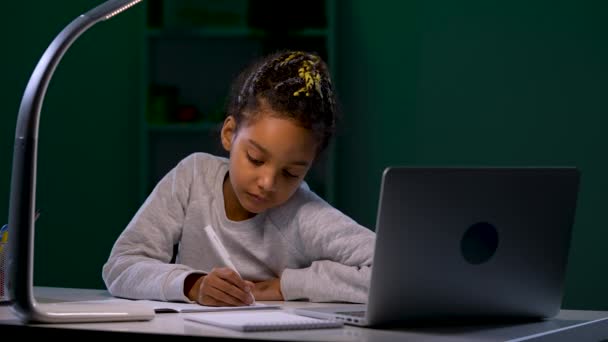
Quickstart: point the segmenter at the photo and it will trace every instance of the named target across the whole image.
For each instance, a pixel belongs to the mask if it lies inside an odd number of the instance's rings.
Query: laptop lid
[[[344,315],[334,313],[348,311],[344,306],[331,311],[328,307],[315,310],[314,316],[337,319],[359,325],[372,325],[417,320],[488,318],[542,318],[555,316],[561,308],[564,278],[576,206],[580,175],[578,169],[569,167],[471,168],[444,168],[388,167],[382,177],[376,228],[377,235],[367,310],[364,318],[348,320]]]

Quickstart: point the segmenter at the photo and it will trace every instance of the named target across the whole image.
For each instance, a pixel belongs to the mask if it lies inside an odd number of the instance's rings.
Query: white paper
[[[206,306],[194,303],[171,302],[148,300],[140,300],[136,301],[151,305],[157,313],[174,312],[179,312],[183,313],[192,312],[206,312],[221,311],[244,310],[273,309],[280,308],[280,305],[273,305],[258,303],[252,305],[246,306]]]

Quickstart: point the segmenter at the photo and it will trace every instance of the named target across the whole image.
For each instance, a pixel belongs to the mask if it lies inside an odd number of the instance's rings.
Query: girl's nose
[[[270,170],[264,170],[266,171],[262,171],[258,179],[258,185],[263,191],[268,192],[274,192],[276,189],[276,173]]]

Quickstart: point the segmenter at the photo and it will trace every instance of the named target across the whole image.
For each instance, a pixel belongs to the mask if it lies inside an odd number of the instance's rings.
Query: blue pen
[[[4,243],[7,241],[8,237],[8,224],[4,224],[0,229],[0,242]]]
[[[2,243],[6,243],[8,239],[8,224],[4,224],[0,229],[0,242]],[[35,216],[35,221],[37,220],[40,215],[40,211],[38,210],[37,209]],[[1,252],[1,248],[0,250]]]
[[[8,240],[8,224],[4,224],[0,229],[0,253],[2,253],[4,248],[4,244],[6,244]],[[0,268],[2,268],[1,266],[0,264]]]

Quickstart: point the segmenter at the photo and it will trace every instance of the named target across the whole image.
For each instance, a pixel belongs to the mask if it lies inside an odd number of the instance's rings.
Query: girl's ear
[[[223,146],[226,151],[230,152],[232,145],[233,139],[236,133],[236,122],[233,116],[228,116],[225,120],[221,132],[221,142]]]

